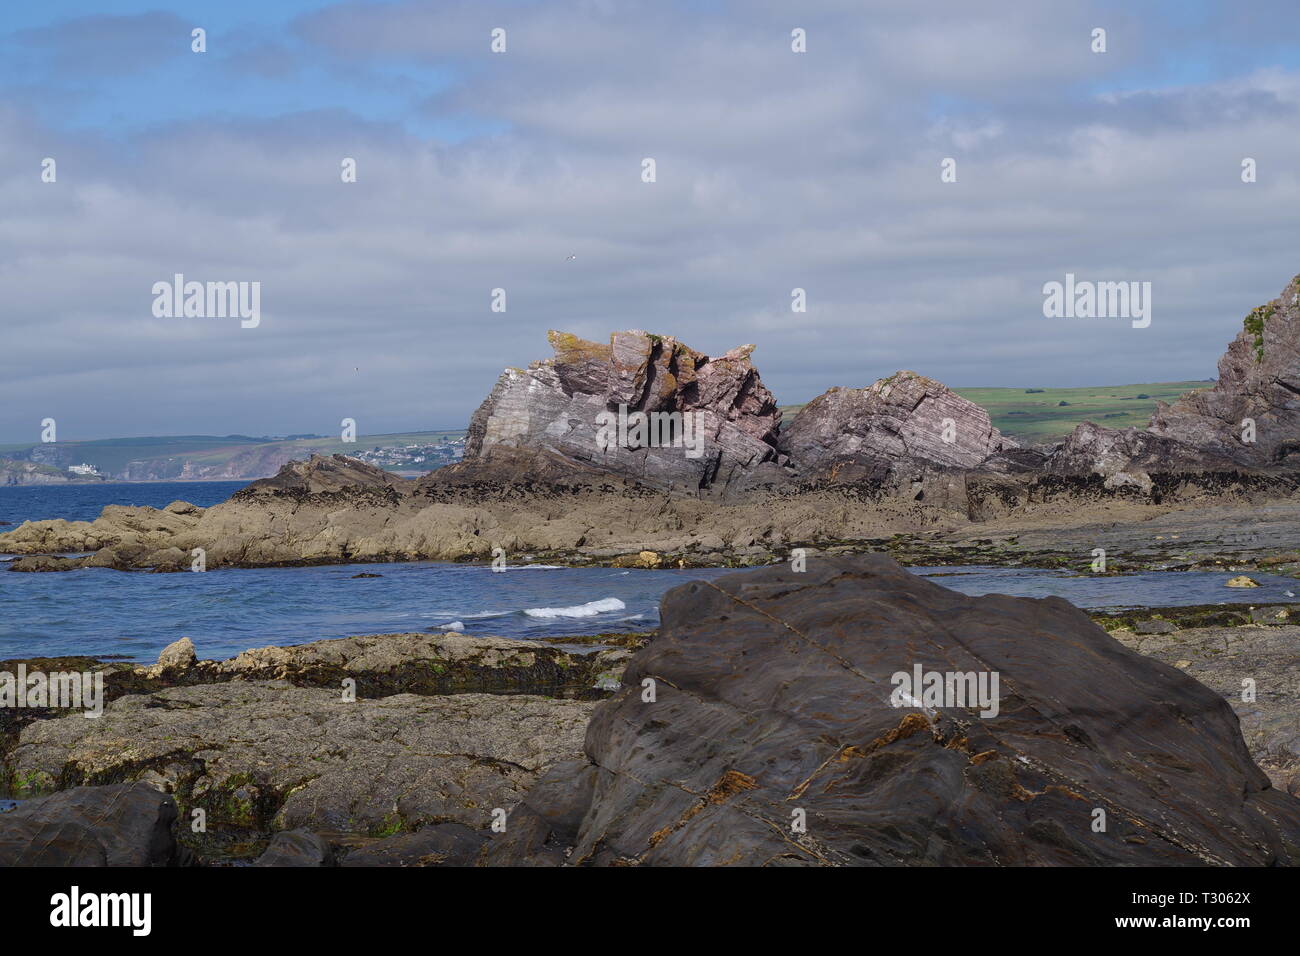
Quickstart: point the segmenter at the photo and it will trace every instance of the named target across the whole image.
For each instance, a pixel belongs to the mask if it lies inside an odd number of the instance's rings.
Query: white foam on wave
[[[506,566],[498,568],[488,568],[494,572],[499,572],[525,570],[536,570],[553,569],[562,570],[567,568],[565,566],[540,564],[528,564],[524,565]]]
[[[465,626],[463,622],[459,621],[454,621],[442,626],[445,631],[463,633],[465,630]]]
[[[577,617],[589,617],[605,612],[623,610],[626,606],[624,602],[616,598],[610,597],[571,607],[539,608],[525,609],[524,613],[528,616],[542,618]]]

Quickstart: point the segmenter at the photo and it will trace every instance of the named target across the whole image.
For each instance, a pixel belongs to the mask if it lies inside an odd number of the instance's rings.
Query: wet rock
[[[1283,607],[1269,606],[1271,607],[1250,608],[1250,622],[1267,625],[1283,625],[1293,623],[1298,619],[1297,614],[1300,608],[1292,607]]]
[[[414,832],[394,835],[349,852],[341,864],[346,867],[394,866],[408,867],[441,866],[457,867],[474,865],[488,839],[483,833],[457,823],[440,823]]]
[[[335,865],[335,854],[329,843],[320,835],[306,829],[297,829],[276,833],[267,848],[252,865],[259,867],[326,867]]]
[[[597,707],[586,737],[586,762],[553,768],[511,817],[509,829],[487,852],[491,863],[715,865],[1109,865],[1294,864],[1300,861],[1300,801],[1276,790],[1250,756],[1235,715],[1223,697],[1172,667],[1127,650],[1064,600],[964,596],[907,573],[886,557],[814,558],[802,574],[782,565],[677,587],[664,598],[660,636],[634,657],[623,680],[629,689]],[[911,703],[897,695],[893,675],[924,672],[1000,675],[998,713],[950,700]],[[1106,812],[1106,832],[1092,831],[1097,808]],[[654,680],[655,700],[645,701],[644,679]]]
[[[45,797],[22,802],[17,808],[0,815],[0,866],[165,866],[184,861],[172,833],[178,810],[172,797],[140,782],[105,786],[76,787]]]
[[[885,480],[897,473],[924,467],[972,468],[991,455],[1015,448],[1017,444],[995,429],[986,410],[954,393],[941,383],[909,371],[900,371],[863,389],[832,388],[805,405],[780,433],[779,446],[803,474],[855,480]]]
[[[5,761],[11,777],[36,790],[83,783],[114,783],[147,778],[175,795],[184,818],[196,807],[206,810],[207,834],[180,834],[201,853],[218,853],[268,837],[275,831],[299,828],[381,835],[452,820],[473,828],[489,826],[493,808],[509,809],[543,768],[578,753],[592,704],[524,695],[461,694],[431,698],[406,694],[347,702],[339,690],[292,687],[284,683],[231,681],[122,697],[111,703],[100,718],[65,717],[28,724]]]
[[[340,687],[345,679],[353,679],[358,696],[381,697],[402,693],[433,694],[488,692],[567,694],[589,687],[594,669],[604,669],[594,660],[535,642],[487,636],[473,636],[451,631],[438,634],[415,633],[359,636],[284,647],[267,647],[246,651],[216,666],[221,679],[285,680],[298,686]]]
[[[1133,626],[1133,631],[1138,634],[1160,634],[1173,632],[1178,629],[1174,624],[1168,621],[1157,618],[1139,622]]]
[[[51,572],[73,570],[81,566],[81,560],[59,556],[47,555],[38,555],[18,558],[8,564],[8,570],[14,572]]]

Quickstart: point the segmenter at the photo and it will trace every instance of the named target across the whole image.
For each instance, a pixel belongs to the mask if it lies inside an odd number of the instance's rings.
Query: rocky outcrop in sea
[[[1299,288],[1293,283],[1281,298],[1255,312],[1223,358],[1219,385],[1157,410],[1149,430],[1116,430],[1086,422],[1055,446],[1019,447],[992,426],[987,412],[932,379],[902,371],[865,388],[832,388],[784,423],[745,346],[711,358],[673,339],[635,330],[614,333],[607,344],[551,332],[552,358],[505,372],[472,419],[465,460],[412,481],[341,454],[292,463],[208,509],[177,501],[163,509],[108,507],[95,522],[34,521],[0,534],[0,551],[23,556],[5,564],[14,572],[108,568],[170,572],[235,567],[416,560],[475,561],[524,553],[569,564],[623,564],[653,551],[651,566],[750,565],[781,558],[793,548],[870,548],[903,536],[1013,538],[1012,528],[1063,528],[1057,539],[1075,552],[1089,552],[1103,527],[1120,521],[1141,523],[1184,506],[1215,510],[1197,533],[1201,554],[1232,539],[1229,511],[1241,505],[1263,508],[1293,502],[1300,478],[1290,447],[1300,439],[1300,363],[1296,351]]]
[[[777,475],[775,439],[781,413],[749,358],[755,346],[745,345],[713,359],[672,338],[635,330],[612,333],[608,344],[587,341],[567,333],[549,332],[554,358],[532,363],[527,369],[506,369],[471,419],[465,448],[466,469],[499,447],[542,450],[607,473],[628,477],[651,487],[695,490],[729,484],[765,469]]]

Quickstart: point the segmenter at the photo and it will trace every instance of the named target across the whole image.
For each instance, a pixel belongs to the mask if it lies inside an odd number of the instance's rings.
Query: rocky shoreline
[[[1211,606],[1093,617],[1106,631],[1060,599],[968,598],[906,573],[886,557],[827,557],[810,559],[806,573],[777,566],[680,586],[665,596],[660,633],[528,642],[448,633],[379,635],[251,650],[225,661],[199,661],[189,641],[178,641],[151,667],[63,658],[25,662],[31,669],[101,669],[108,705],[96,720],[74,712],[7,712],[0,739],[5,795],[21,798],[17,809],[0,815],[0,862],[312,865],[499,865],[571,863],[914,863],[1041,862],[1292,863],[1300,862],[1300,708],[1296,695],[1300,605],[1248,611]],[[925,663],[964,667],[970,653],[1003,675],[1002,714],[983,721],[970,708],[892,707],[874,687],[919,655]],[[938,786],[965,829],[918,842],[905,834],[924,824],[916,789]],[[830,801],[805,789],[810,835],[782,833],[790,811],[777,805],[811,772]],[[1106,849],[1095,846],[1081,807],[1101,799],[1126,823]],[[1246,841],[1229,845],[1194,823],[1205,808]],[[1258,680],[1256,700],[1241,701],[1241,677]],[[644,702],[646,677],[658,684],[657,704]],[[622,793],[631,778],[659,790]],[[1143,738],[1125,741],[1120,714]]]
[[[1220,361],[1217,384],[1158,407],[1146,432],[1082,423],[1063,443],[1023,448],[993,427],[987,412],[932,379],[904,370],[861,389],[832,388],[785,421],[744,346],[712,359],[669,337],[638,331],[615,332],[607,345],[552,331],[554,357],[505,372],[471,419],[464,460],[410,480],[340,454],[291,463],[206,510],[179,500],[162,509],[109,506],[94,522],[32,521],[0,534],[0,553],[19,554],[10,571],[60,571],[88,567],[164,571],[190,570],[199,552],[206,568],[425,560],[478,561],[529,554],[552,563],[745,567],[786,559],[794,548],[872,551],[885,547],[905,562],[914,550],[936,563],[960,563],[971,556],[1000,563],[1050,567],[1086,561],[1093,548],[1104,547],[1117,568],[1191,568],[1281,560],[1295,573],[1300,544],[1300,281],[1297,276],[1276,300],[1252,312]]]
[[[976,522],[912,501],[876,495],[852,486],[779,493],[755,493],[729,505],[623,487],[497,488],[457,503],[431,502],[347,459],[316,459],[293,465],[275,487],[256,483],[227,502],[205,509],[178,501],[162,509],[109,506],[95,522],[33,521],[0,536],[0,549],[19,556],[5,564],[13,572],[65,571],[88,568],[165,572],[191,571],[196,549],[202,549],[206,568],[307,566],[433,560],[484,564],[500,553],[510,560],[577,566],[660,567],[751,567],[789,559],[797,548],[808,554],[886,551],[906,566],[963,564],[1089,570],[1093,548],[1105,548],[1111,571],[1236,569],[1300,575],[1300,505],[1292,478],[1214,480],[1200,475],[1157,503],[1125,492],[1109,492],[1084,479],[1063,483],[1012,512]],[[384,504],[375,504],[375,482],[384,489]]]
[[[0,753],[7,792],[25,799],[0,817],[0,863],[366,865],[1294,865],[1300,862],[1300,717],[1296,606],[1210,607],[1089,616],[1063,600],[959,595],[900,566],[972,564],[1092,570],[1103,552],[1106,572],[1207,569],[1300,575],[1300,276],[1275,301],[1252,312],[1220,363],[1217,385],[1158,408],[1146,432],[1083,425],[1056,445],[1023,449],[992,427],[987,413],[937,382],[904,370],[861,389],[831,389],[786,423],[743,346],[714,359],[663,335],[618,331],[606,345],[552,332],[553,358],[505,371],[471,421],[464,460],[412,481],[341,455],[291,463],[213,507],[106,508],[95,522],[31,521],[0,535],[9,571],[170,571],[418,560],[754,569],[679,586],[664,596],[657,634],[548,643],[442,634],[380,635],[248,651],[226,662],[200,661],[189,642],[173,644],[151,668],[73,658],[0,664],[98,673],[108,702],[100,718],[50,710],[0,711]],[[889,691],[911,671],[1001,681],[997,707]],[[689,443],[624,441],[649,420]]]

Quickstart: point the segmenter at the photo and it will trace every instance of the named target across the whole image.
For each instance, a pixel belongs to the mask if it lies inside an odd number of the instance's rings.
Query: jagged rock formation
[[[1150,487],[1149,474],[1294,466],[1300,459],[1300,278],[1295,277],[1278,298],[1253,310],[1243,322],[1243,327],[1219,361],[1217,383],[1211,388],[1187,393],[1172,404],[1158,402],[1147,431],[1107,429],[1089,422],[1079,425],[1048,463],[1048,471],[1058,474],[1099,474],[1108,476],[1114,485],[1131,484]]]
[[[887,557],[817,558],[800,574],[782,565],[677,587],[663,599],[661,633],[628,664],[626,692],[596,707],[586,738],[585,759],[557,765],[531,789],[487,854],[494,864],[810,865],[1267,865],[1300,863],[1300,801],[1272,788],[1244,744],[1235,714],[1224,699],[1173,667],[1128,651],[1064,600],[964,596],[908,574]],[[894,674],[924,672],[999,675],[996,715],[978,703],[898,697]],[[1105,812],[1105,831],[1094,831],[1098,809]],[[643,697],[646,678],[654,681],[654,700]]]
[[[1016,444],[993,427],[988,412],[936,381],[904,370],[862,389],[832,388],[803,407],[780,435],[780,448],[803,474],[849,480],[884,480],[926,467],[973,468],[994,453],[1015,448]]]
[[[390,502],[398,499],[401,490],[409,487],[411,482],[357,459],[338,454],[327,456],[312,455],[308,461],[291,461],[281,467],[275,476],[254,481],[235,495],[241,499],[251,499],[261,495],[289,495],[304,496],[369,494]]]
[[[1152,474],[1231,470],[1238,466],[1232,460],[1207,449],[1197,448],[1167,437],[1132,428],[1117,430],[1086,422],[1077,426],[1064,443],[1045,460],[1044,471],[1056,475],[1097,475],[1105,477],[1104,488],[1111,490],[1130,488],[1145,494],[1153,489]]]
[[[522,369],[507,369],[471,419],[465,451],[466,463],[485,458],[496,446],[549,451],[577,463],[662,488],[702,489],[748,477],[758,466],[776,461],[775,437],[781,414],[750,360],[753,345],[740,346],[715,359],[691,349],[674,339],[635,330],[613,333],[607,346],[553,330],[547,335],[556,355]],[[692,415],[702,443],[697,457],[682,447],[655,447],[602,439],[600,416],[625,406],[628,413]]]
[[[1219,379],[1213,388],[1186,394],[1173,404],[1158,403],[1149,428],[1150,433],[1172,439],[1249,467],[1263,467],[1300,461],[1300,275],[1290,281],[1279,297],[1253,310],[1243,322],[1243,327],[1218,363]],[[1255,424],[1255,442],[1243,441],[1243,420],[1250,418]]]

